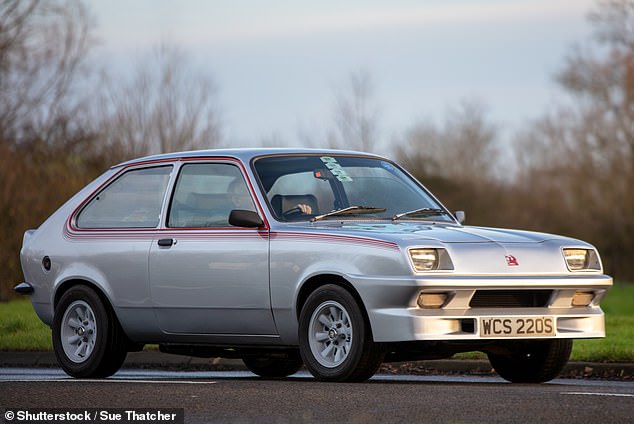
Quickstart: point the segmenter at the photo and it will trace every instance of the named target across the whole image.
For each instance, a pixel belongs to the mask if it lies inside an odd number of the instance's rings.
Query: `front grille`
[[[477,290],[471,300],[469,306],[473,308],[516,308],[539,307],[546,307],[552,294],[552,290]]]

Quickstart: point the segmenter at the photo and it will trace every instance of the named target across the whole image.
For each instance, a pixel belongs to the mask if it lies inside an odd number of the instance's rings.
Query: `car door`
[[[152,318],[149,287],[148,256],[154,235],[160,227],[162,209],[174,167],[172,164],[142,163],[122,168],[81,206],[65,232],[65,237],[72,242],[73,249],[66,254],[69,268],[76,272],[87,273],[81,264],[90,264],[88,274],[105,287],[117,311],[117,315],[123,327],[129,335],[133,336],[149,331],[150,326],[141,324]]]
[[[150,251],[149,265],[152,300],[161,330],[170,333],[251,335],[275,335],[276,331],[271,309],[269,291],[269,234],[266,228],[253,229],[233,227],[227,222],[231,209],[256,210],[252,195],[241,167],[237,162],[225,161],[187,162],[180,167],[165,221],[165,227],[153,241]]]

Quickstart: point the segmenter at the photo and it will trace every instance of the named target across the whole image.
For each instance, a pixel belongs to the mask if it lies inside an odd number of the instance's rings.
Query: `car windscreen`
[[[411,211],[424,209],[445,211],[443,207],[414,180],[391,162],[377,158],[343,155],[288,155],[257,158],[253,165],[260,184],[265,193],[274,216],[280,221],[308,220],[337,211],[333,216],[338,218],[371,219],[390,219],[397,215]],[[411,218],[453,221],[452,217],[445,213],[417,215]]]

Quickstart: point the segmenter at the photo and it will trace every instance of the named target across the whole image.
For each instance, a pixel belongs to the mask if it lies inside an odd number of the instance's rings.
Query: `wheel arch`
[[[86,279],[78,278],[71,278],[58,285],[54,294],[53,301],[53,311],[55,310],[63,295],[74,287],[82,285],[92,289],[103,303],[104,306],[121,330],[125,339],[126,344],[128,351],[138,351],[143,348],[143,344],[134,343],[129,337],[124,326],[122,325],[116,310],[109,297],[101,286]]]
[[[372,328],[366,307],[359,293],[356,289],[347,279],[340,275],[325,273],[321,274],[315,275],[306,280],[299,290],[296,300],[295,311],[295,316],[298,322],[303,307],[311,293],[312,293],[321,287],[330,284],[335,284],[347,290],[353,297],[361,309],[365,323],[373,340],[373,335]]]
[[[56,288],[53,299],[53,310],[56,308],[60,300],[64,294],[74,287],[79,285],[83,285],[88,287],[92,289],[98,296],[103,303],[108,308],[114,313],[114,309],[112,304],[109,298],[100,286],[88,280],[79,278],[73,278],[63,282]]]

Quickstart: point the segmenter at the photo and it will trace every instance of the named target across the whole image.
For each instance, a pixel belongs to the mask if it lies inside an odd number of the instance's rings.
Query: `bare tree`
[[[90,31],[91,21],[86,8],[79,0],[54,1],[50,0],[0,0],[0,182],[0,236],[5,242],[0,254],[3,272],[0,276],[0,301],[8,298],[11,288],[21,277],[19,254],[23,231],[28,228],[34,228],[72,193],[94,175],[97,161],[91,154],[95,135],[87,124],[89,120],[86,114],[87,96],[83,89],[88,85],[88,56],[91,45]]]
[[[397,155],[407,168],[418,175],[440,177],[462,182],[486,181],[492,179],[498,158],[498,153],[496,145],[496,128],[487,121],[485,114],[486,108],[478,100],[465,100],[456,108],[450,108],[442,126],[438,126],[429,120],[424,120],[416,124],[406,133],[404,142],[397,148]]]
[[[216,85],[209,76],[193,69],[184,52],[175,47],[162,45],[154,54],[152,58],[139,64],[133,77],[123,84],[106,81],[107,92],[100,105],[100,114],[103,118],[99,132],[103,148],[118,152],[121,159],[135,157],[148,154],[190,149],[211,148],[218,146],[221,140],[221,132],[219,114],[216,102]]]
[[[634,185],[634,4],[631,0],[602,1],[589,16],[595,30],[594,44],[574,48],[556,79],[572,101],[562,105],[558,109],[535,122],[520,138],[521,177],[520,187],[536,212],[524,218],[528,227],[537,223],[544,229],[566,233],[586,239],[598,245],[609,271],[619,278],[634,279],[634,265],[631,260],[634,255],[634,199],[631,192]]]
[[[429,120],[422,120],[407,131],[402,141],[397,144],[396,155],[399,161],[415,176],[436,194],[450,209],[466,209],[469,223],[481,225],[492,225],[500,222],[499,215],[492,213],[492,204],[502,208],[507,190],[504,184],[496,178],[496,170],[499,157],[497,146],[497,130],[486,118],[486,108],[478,100],[465,100],[456,107],[450,109],[442,124],[438,125]]]
[[[67,138],[79,127],[71,120],[84,109],[86,96],[81,95],[82,79],[91,42],[89,31],[91,22],[85,6],[80,1],[68,0],[63,2],[43,0],[3,0],[0,4],[0,128],[2,140],[18,144],[36,139],[52,144]]]
[[[335,93],[334,121],[335,125],[334,131],[329,136],[329,145],[333,148],[339,148],[364,151],[368,152],[376,150],[378,141],[378,108],[374,102],[374,86],[370,73],[364,70],[350,74],[347,86]]]
[[[4,249],[0,250],[0,262],[4,264],[4,271],[0,277],[0,300],[6,299],[11,293],[10,289],[21,277],[18,255],[24,230],[35,227],[71,195],[111,163],[137,155],[181,149],[211,147],[217,145],[220,139],[219,119],[215,104],[216,87],[210,77],[192,71],[185,55],[175,48],[161,47],[152,60],[140,65],[135,77],[122,84],[110,80],[104,89],[90,65],[92,20],[81,0],[0,0],[0,180],[2,184],[0,188],[0,236],[6,241]]]

